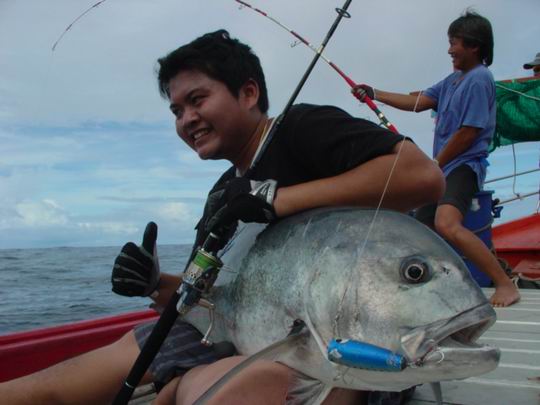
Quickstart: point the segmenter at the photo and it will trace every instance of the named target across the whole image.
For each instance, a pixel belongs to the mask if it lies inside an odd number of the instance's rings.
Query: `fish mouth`
[[[401,337],[401,346],[409,364],[419,366],[437,366],[443,363],[456,367],[468,365],[487,369],[481,372],[486,372],[496,367],[500,356],[500,351],[496,348],[476,343],[478,339],[496,320],[495,312],[489,303],[484,303],[459,314],[454,317],[418,327],[409,330]]]

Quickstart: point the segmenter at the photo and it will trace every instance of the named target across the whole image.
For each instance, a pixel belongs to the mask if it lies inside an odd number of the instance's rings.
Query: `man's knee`
[[[445,189],[445,179],[443,174],[439,167],[430,159],[415,145],[405,141],[403,147],[402,153],[403,165],[398,169],[411,175],[407,176],[410,180],[412,191],[416,193],[422,197],[421,205],[437,202],[443,196]],[[394,151],[397,153],[400,148],[398,144]]]
[[[422,163],[423,168],[418,172],[420,173],[414,175],[415,180],[418,181],[418,186],[426,195],[427,202],[436,202],[443,197],[446,185],[443,173],[436,164],[430,161]]]
[[[443,215],[437,215],[435,219],[434,226],[437,233],[450,242],[455,241],[456,237],[461,229],[462,227],[461,223],[450,218],[446,217]]]

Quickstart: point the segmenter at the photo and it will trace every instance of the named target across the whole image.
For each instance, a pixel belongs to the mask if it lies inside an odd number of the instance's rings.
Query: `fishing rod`
[[[65,29],[59,37],[55,42],[52,47],[52,52],[54,52],[57,46],[64,36],[73,26],[76,22],[88,13],[93,9],[98,7],[100,5],[106,1],[107,0],[101,0],[91,6],[73,20]]]
[[[281,114],[276,118],[273,126],[262,145],[260,151],[249,169],[244,176],[249,178],[249,176],[256,166],[256,165],[263,155],[272,140],[274,135],[278,130],[285,118],[314,67],[340,22],[344,18],[349,18],[351,17],[347,10],[352,0],[346,0],[346,1],[342,8],[336,8],[335,10],[338,15],[322,42],[314,57],[300,81],[290,98]],[[239,2],[240,4],[248,5],[247,3]]]
[[[216,233],[210,233],[204,242],[202,247],[197,250],[192,260],[188,262],[182,275],[182,282],[170,299],[141,350],[127,377],[112,403],[114,405],[124,405],[129,402],[134,391],[154,359],[179,315],[183,316],[197,305],[207,308],[210,313],[211,324],[200,343],[210,346],[208,338],[213,326],[214,311],[214,305],[201,297],[208,293],[216,279],[223,264],[216,254],[221,247],[222,237]]]
[[[127,404],[146,371],[157,354],[178,316],[185,316],[195,305],[200,305],[209,309],[211,322],[209,327],[202,340],[202,344],[209,344],[208,336],[212,328],[213,311],[214,305],[203,298],[213,285],[223,264],[216,256],[222,245],[223,239],[228,232],[221,234],[210,233],[203,244],[202,248],[198,249],[192,261],[188,262],[182,276],[182,282],[180,286],[170,299],[140,352],[125,381],[114,400],[112,405],[123,405]],[[268,135],[258,156],[262,156],[269,143],[290,109],[303,86],[307,80],[321,54],[340,22],[342,18],[351,18],[347,10],[352,0],[346,0],[342,8],[335,8],[338,15],[320,46],[320,50],[311,62],[284,109],[274,124],[273,129]],[[252,165],[254,167],[258,159]]]
[[[270,20],[291,34],[318,55],[344,79],[354,91],[358,85],[335,64],[322,53],[324,49],[316,49],[308,40],[267,13],[257,8],[242,0],[234,0],[242,6],[247,7]],[[377,116],[382,124],[394,133],[398,134],[397,128],[392,124],[371,99],[367,95],[363,98],[356,94],[356,92],[352,92],[353,96],[360,101],[365,103]]]

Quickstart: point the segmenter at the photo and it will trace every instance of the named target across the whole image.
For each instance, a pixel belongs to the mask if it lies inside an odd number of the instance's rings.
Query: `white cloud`
[[[134,235],[141,230],[135,225],[130,223],[120,222],[99,222],[95,223],[87,222],[80,222],[75,225],[85,231],[93,231],[103,232],[107,234],[118,235],[123,235],[130,234]]]
[[[15,220],[16,222],[20,221],[24,226],[37,227],[45,227],[62,225],[66,225],[68,222],[68,218],[64,209],[57,203],[54,200],[46,199],[39,201],[23,201],[17,204],[16,205],[15,210],[18,216]]]
[[[168,221],[174,221],[188,223],[194,223],[195,218],[187,204],[179,202],[170,202],[172,203],[163,204],[158,207],[157,211],[161,219]]]

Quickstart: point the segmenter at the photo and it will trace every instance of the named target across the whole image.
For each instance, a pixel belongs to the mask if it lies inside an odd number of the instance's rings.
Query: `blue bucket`
[[[463,225],[478,236],[491,251],[493,246],[491,225],[493,221],[492,208],[492,196],[494,191],[490,190],[488,191],[481,191],[475,194],[472,200],[471,205],[463,221]],[[468,268],[473,278],[480,287],[488,287],[492,285],[491,279],[466,258],[462,256],[464,261]]]

